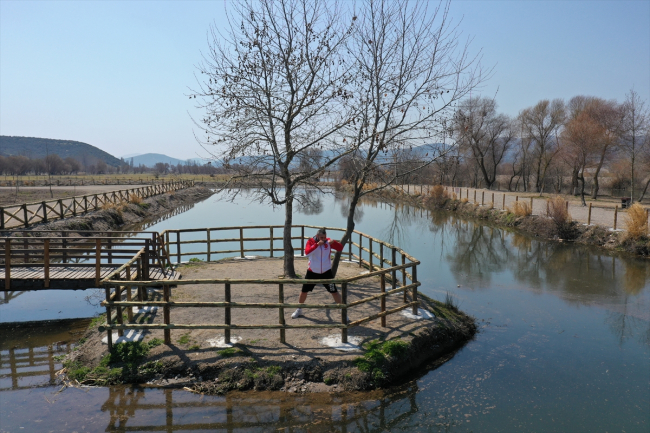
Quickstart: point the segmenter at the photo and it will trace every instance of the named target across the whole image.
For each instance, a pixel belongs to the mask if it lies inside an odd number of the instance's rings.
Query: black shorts
[[[305,279],[330,279],[334,278],[331,269],[321,274],[315,273],[311,270],[307,270],[307,275],[306,273]],[[337,289],[334,283],[330,284],[323,284],[323,285],[329,293],[337,293]],[[314,288],[316,284],[304,284],[302,288],[303,293],[311,292]]]

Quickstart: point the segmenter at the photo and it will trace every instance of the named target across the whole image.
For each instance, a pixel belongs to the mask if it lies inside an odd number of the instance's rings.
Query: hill
[[[163,154],[153,153],[149,153],[130,157],[124,157],[124,160],[129,164],[133,159],[133,166],[143,165],[147,167],[153,167],[157,163],[166,163],[172,165],[179,165],[177,164],[185,165],[188,163],[195,163],[201,165],[205,164],[208,160],[203,160],[199,158],[195,158],[186,160],[177,159]]]
[[[58,154],[61,158],[72,157],[83,163],[91,163],[96,160],[102,160],[107,164],[115,167],[120,165],[121,161],[112,155],[90,144],[71,140],[61,140],[42,138],[10,136],[0,136],[0,155],[7,156],[16,155],[20,155],[32,158],[45,158],[47,154]]]

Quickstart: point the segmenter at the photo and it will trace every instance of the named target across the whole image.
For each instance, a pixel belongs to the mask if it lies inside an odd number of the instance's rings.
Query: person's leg
[[[314,284],[304,284],[301,292],[299,296],[299,303],[302,304],[306,301],[309,292],[312,291],[315,286]],[[295,312],[291,316],[292,319],[295,319],[303,315],[302,308],[297,308]],[[313,279],[317,278],[312,271],[308,270],[305,279]]]
[[[340,294],[337,292],[330,292],[333,298],[337,304],[342,304],[342,300]]]

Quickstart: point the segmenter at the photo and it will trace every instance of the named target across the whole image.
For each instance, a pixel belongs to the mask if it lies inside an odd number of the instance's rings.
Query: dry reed
[[[635,203],[630,207],[628,208],[626,217],[625,218],[625,223],[627,231],[627,237],[633,239],[637,239],[643,236],[648,236],[648,229],[646,211],[639,203]]]

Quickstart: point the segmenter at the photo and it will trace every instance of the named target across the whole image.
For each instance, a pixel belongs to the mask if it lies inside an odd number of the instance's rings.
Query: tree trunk
[[[292,186],[285,182],[287,200],[285,204],[285,217],[283,238],[284,260],[284,276],[288,278],[296,278],[294,262],[294,249],[292,245],[291,233],[293,217],[293,207]]]
[[[650,184],[650,178],[649,178],[645,185],[645,186],[638,200],[636,200],[640,203],[641,203],[647,191]]]
[[[355,190],[352,199],[349,206],[347,218],[346,230],[340,242],[344,247],[345,247],[348,242],[351,242],[351,237],[353,233],[355,226],[354,220],[354,216],[359,199],[361,190],[361,188],[357,187],[355,183]],[[337,251],[332,265],[332,273],[335,279],[342,252]],[[350,261],[352,258],[350,256]]]
[[[583,206],[588,206],[586,205],[585,196],[585,182],[584,175],[582,175],[578,178],[581,182],[581,192],[580,190],[581,201]]]

